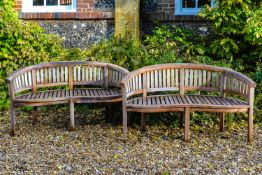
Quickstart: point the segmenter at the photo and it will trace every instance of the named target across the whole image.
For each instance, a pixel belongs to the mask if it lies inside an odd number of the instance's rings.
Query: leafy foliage
[[[88,51],[87,52],[87,56],[90,60],[97,61],[111,62],[111,63],[119,65],[129,69],[129,70],[133,70],[137,68],[138,68],[141,63],[141,60],[147,57],[146,51],[144,49],[140,42],[135,40],[130,36],[128,35],[129,36],[121,37],[114,37],[107,40],[105,40],[93,46],[93,48]]]
[[[35,23],[27,22],[23,22],[18,19],[18,15],[14,12],[13,7],[13,1],[9,0],[2,0],[0,3],[0,70],[0,108],[6,107],[8,106],[7,99],[7,88],[5,83],[5,79],[7,75],[18,69],[27,65],[33,64],[45,61],[55,60],[58,59],[63,52],[61,44],[62,40],[56,36],[44,34],[44,30]]]
[[[261,63],[258,63],[256,72],[252,73],[251,72],[251,76],[253,79],[257,84],[256,91],[255,108],[255,121],[259,123],[260,123],[260,124],[262,128],[262,116],[261,118],[262,114],[262,67]]]
[[[214,59],[225,59],[229,60],[232,65],[240,70],[255,70],[256,62],[261,61],[262,51],[262,1],[240,0],[228,0],[226,1],[218,1],[218,6],[214,8],[211,8],[207,6],[201,11],[200,16],[212,22],[215,35],[215,40],[211,42],[210,48],[211,54]]]

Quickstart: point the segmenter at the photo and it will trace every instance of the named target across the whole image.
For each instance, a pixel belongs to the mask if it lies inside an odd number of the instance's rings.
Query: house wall
[[[19,13],[20,18],[24,20],[32,20],[39,23],[46,31],[48,33],[57,34],[61,36],[65,39],[64,45],[67,47],[89,47],[94,43],[99,42],[102,38],[106,38],[113,34],[114,30],[115,0],[77,0],[77,12],[73,13],[22,13],[22,0],[15,0],[15,8]],[[175,8],[174,5],[174,0],[151,0],[150,3],[142,4],[141,3],[142,9],[141,15],[142,19],[142,34],[148,32],[143,32],[144,30],[148,30],[153,21],[158,21],[164,23],[169,23],[189,26],[195,27],[203,24],[202,20],[198,17],[194,16],[175,16],[174,13]]]
[[[112,19],[114,15],[114,0],[77,0],[77,11],[75,14],[74,12],[68,13],[22,13],[22,0],[15,0],[15,8],[20,14],[20,18],[23,19],[35,19],[33,20],[40,19],[57,19],[55,20],[62,19]]]

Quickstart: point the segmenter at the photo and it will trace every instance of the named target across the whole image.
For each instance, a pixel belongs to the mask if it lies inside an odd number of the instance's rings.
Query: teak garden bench
[[[74,111],[74,103],[90,103],[121,102],[122,98],[120,87],[120,81],[128,72],[127,70],[116,65],[105,63],[82,61],[76,62],[56,62],[39,64],[23,68],[15,72],[6,79],[8,86],[10,101],[10,111],[11,133],[12,137],[15,133],[15,125],[16,121],[15,114],[15,107],[24,106],[34,106],[33,121],[36,122],[37,116],[37,106],[44,106],[49,105],[70,103],[70,123],[69,125],[71,130],[75,130]]]
[[[146,118],[144,113],[166,112],[181,111],[184,115],[184,140],[189,141],[189,134],[190,112],[196,111],[211,112],[220,112],[220,131],[224,131],[224,113],[229,112],[248,112],[248,141],[252,143],[253,121],[253,113],[254,91],[257,84],[246,76],[234,71],[225,68],[205,65],[193,64],[164,64],[145,67],[131,72],[122,80],[121,84],[123,99],[123,139],[127,140],[127,112],[141,112],[141,125],[144,130],[146,123]],[[204,95],[199,91],[205,91],[210,95]],[[171,93],[175,91],[178,93]]]

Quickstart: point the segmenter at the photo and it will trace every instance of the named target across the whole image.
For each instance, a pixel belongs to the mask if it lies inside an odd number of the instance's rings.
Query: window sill
[[[56,13],[58,12],[52,13],[54,12],[46,13],[41,12],[37,13],[33,13],[29,12],[30,13],[25,12],[21,12],[20,15],[20,19],[29,20],[67,20],[80,19],[78,20],[87,19],[113,19],[114,17],[114,13],[110,12],[93,12],[89,13],[73,12],[68,12]]]

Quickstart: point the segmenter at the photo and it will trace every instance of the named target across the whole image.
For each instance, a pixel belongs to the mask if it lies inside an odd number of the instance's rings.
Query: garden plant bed
[[[191,136],[193,139],[187,143],[182,141],[183,133],[183,129],[173,128],[157,123],[156,126],[149,125],[145,133],[141,133],[135,124],[129,128],[129,139],[126,144],[122,142],[122,126],[105,122],[103,110],[98,110],[86,109],[76,110],[76,122],[78,126],[77,131],[72,132],[68,132],[64,125],[67,125],[68,109],[59,107],[59,108],[54,107],[50,108],[41,108],[39,115],[39,120],[36,127],[32,127],[32,121],[27,113],[17,110],[17,136],[12,138],[9,135],[9,112],[1,113],[0,124],[0,174],[109,174],[113,173],[117,174],[125,172],[129,174],[152,174],[156,173],[185,174],[258,174],[262,172],[262,128],[255,125],[254,132],[254,140],[252,144],[247,144],[246,139],[246,122],[240,123],[232,122],[226,123],[227,130],[223,133],[218,132],[218,125],[210,126],[201,126],[191,125],[191,129],[194,131]]]

